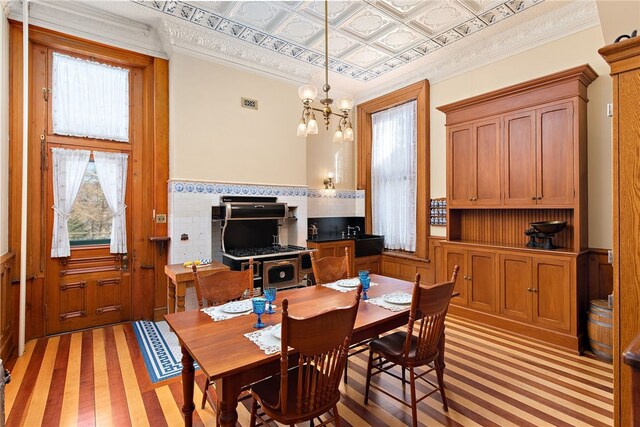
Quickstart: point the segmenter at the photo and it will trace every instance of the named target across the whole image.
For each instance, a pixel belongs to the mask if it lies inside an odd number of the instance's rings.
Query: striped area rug
[[[137,321],[132,324],[140,350],[152,383],[154,383],[175,377],[181,374],[182,365],[181,360],[182,355],[180,345],[176,336],[169,328],[165,321],[158,322],[146,321]],[[194,363],[195,368],[198,369],[197,363]]]

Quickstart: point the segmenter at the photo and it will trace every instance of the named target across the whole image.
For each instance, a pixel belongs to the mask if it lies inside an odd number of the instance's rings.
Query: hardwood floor
[[[494,426],[605,426],[612,425],[612,366],[588,356],[577,356],[450,316],[447,322],[447,344],[445,380],[450,413],[444,414],[438,393],[419,403],[419,423],[425,426]],[[124,324],[28,342],[24,357],[8,362],[13,381],[5,387],[7,426],[47,426],[181,426],[182,387],[179,377],[151,385],[131,324]],[[363,406],[367,353],[349,360],[349,384],[342,387],[343,396],[338,409],[346,426],[404,426],[411,422],[410,410],[372,390],[369,405]],[[194,425],[215,425],[214,415],[209,406],[203,411],[197,404]],[[375,379],[399,397],[404,393],[398,381],[387,376]],[[240,425],[248,425],[250,400],[245,400],[238,408]],[[196,402],[201,400],[204,377],[197,373]]]

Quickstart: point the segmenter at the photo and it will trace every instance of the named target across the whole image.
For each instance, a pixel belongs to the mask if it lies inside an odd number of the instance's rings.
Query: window
[[[416,100],[405,104],[372,114],[371,195],[373,233],[385,235],[385,248],[394,250],[415,251],[416,243],[416,168],[417,141]]]
[[[92,159],[88,164],[82,183],[70,214],[68,224],[70,245],[74,246],[96,244],[108,244],[110,240],[113,216],[99,182],[95,164]]]
[[[52,77],[52,110],[53,132],[59,135],[85,137],[125,142],[129,142],[129,70],[71,57],[55,52],[53,56]]]
[[[365,227],[368,232],[373,232],[372,172],[373,144],[372,138],[373,130],[372,126],[374,114],[415,101],[416,144],[415,171],[416,176],[415,205],[415,248],[412,255],[419,259],[428,259],[429,253],[428,241],[429,231],[429,217],[428,202],[430,197],[429,118],[429,83],[427,79],[365,102],[358,105],[357,148],[357,188],[365,191]]]

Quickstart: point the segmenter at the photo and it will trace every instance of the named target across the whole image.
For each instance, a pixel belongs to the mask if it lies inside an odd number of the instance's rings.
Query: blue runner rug
[[[133,323],[133,327],[151,382],[154,383],[161,381],[180,375],[182,368],[181,361],[182,355],[180,346],[177,337],[169,328],[165,321],[158,322],[146,321],[137,321]],[[200,368],[194,363],[195,369]]]

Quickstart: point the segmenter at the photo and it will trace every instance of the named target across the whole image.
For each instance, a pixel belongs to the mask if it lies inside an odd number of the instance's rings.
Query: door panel
[[[450,151],[449,156],[452,166],[450,171],[448,171],[449,195],[449,206],[467,206],[472,204],[471,198],[473,197],[472,190],[472,181],[475,181],[475,167],[472,140],[472,130],[470,125],[451,129],[449,139],[450,143],[448,148]]]
[[[538,177],[537,188],[538,204],[547,204],[551,205],[562,204],[572,204],[574,187],[573,154],[573,103],[565,103],[559,105],[546,108],[537,111],[538,138]]]
[[[477,151],[475,169],[477,170],[474,196],[476,200],[474,202],[478,205],[499,205],[501,201],[500,140],[500,123],[498,118],[490,121],[476,124],[474,124],[475,147]]]
[[[500,255],[499,269],[500,279],[500,312],[504,315],[513,318],[523,320],[531,320],[531,292],[527,290],[532,289],[532,261],[530,257],[517,256],[513,255]]]
[[[458,292],[461,294],[457,297],[454,297],[450,300],[454,303],[462,305],[468,305],[467,294],[467,282],[464,277],[466,276],[465,251],[452,249],[453,248],[445,248],[444,254],[445,260],[445,272],[453,272],[455,264],[459,266],[460,270],[457,276],[454,288],[454,292]]]
[[[536,190],[536,150],[535,127],[535,112],[529,111],[504,117],[505,135],[503,151],[505,168],[504,175],[505,198],[503,202],[507,205],[528,205],[535,204]]]
[[[469,294],[468,301],[470,307],[484,311],[495,312],[497,304],[497,293],[495,275],[495,255],[491,253],[479,252],[473,252],[471,251],[467,253],[468,272],[468,290]]]
[[[533,261],[533,296],[533,322],[549,327],[552,327],[564,330],[570,330],[570,317],[572,311],[570,305],[570,265],[569,261],[565,261],[553,259],[540,258]]]

